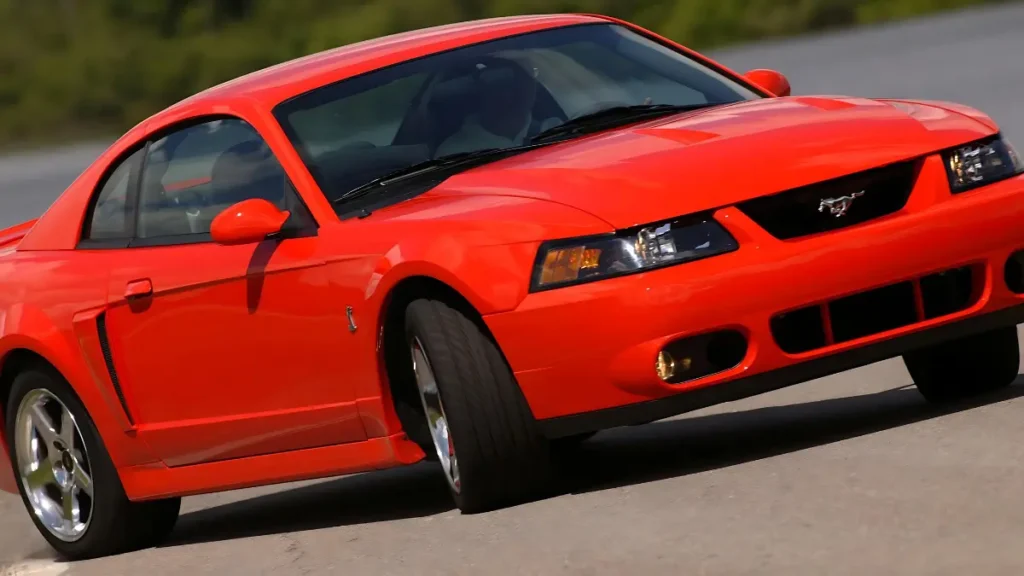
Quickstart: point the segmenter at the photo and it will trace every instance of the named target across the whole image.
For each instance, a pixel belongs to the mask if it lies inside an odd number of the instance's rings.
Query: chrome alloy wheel
[[[428,425],[434,446],[450,487],[456,494],[460,494],[461,484],[457,458],[454,445],[451,437],[447,419],[435,377],[423,346],[418,338],[414,338],[411,344],[411,349],[413,368],[419,394],[426,416]]]
[[[20,479],[33,513],[42,525],[55,537],[66,542],[76,542],[87,532],[92,516],[94,487],[92,480],[92,470],[82,436],[74,417],[65,405],[48,390],[36,389],[29,392],[22,401],[16,414],[14,443],[16,452],[15,460]]]

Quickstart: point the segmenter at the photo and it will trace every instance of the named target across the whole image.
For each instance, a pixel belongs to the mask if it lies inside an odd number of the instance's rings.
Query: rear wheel
[[[15,377],[7,407],[7,436],[21,496],[32,520],[42,535],[57,552],[68,559],[82,559],[113,554],[154,544],[169,534],[179,514],[180,498],[134,504],[127,499],[116,471],[87,412],[63,378],[50,369],[33,368]]]
[[[439,301],[417,299],[407,309],[405,332],[416,386],[427,424],[431,446],[424,447],[436,453],[457,506],[465,513],[480,512],[541,497],[554,487],[550,444],[541,434],[509,367],[494,342],[466,315]]]
[[[1017,378],[1020,365],[1020,356],[1017,329],[1012,326],[947,342],[928,348],[904,354],[904,362],[918,389],[929,402],[940,404],[959,400],[994,391],[1009,385]]]

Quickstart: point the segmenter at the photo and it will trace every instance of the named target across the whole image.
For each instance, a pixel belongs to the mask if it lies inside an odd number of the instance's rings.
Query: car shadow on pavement
[[[574,453],[565,468],[569,492],[582,493],[654,481],[722,468],[824,445],[900,427],[937,417],[1001,402],[1024,396],[1024,377],[1019,377],[1013,385],[992,394],[939,408],[926,402],[914,386],[910,385],[870,394],[668,420],[632,428],[612,430],[599,434]]]
[[[566,493],[583,493],[675,477],[741,464],[904,426],[932,418],[1024,396],[1024,378],[1019,378],[1015,385],[989,396],[939,409],[926,403],[914,387],[908,386],[870,394],[734,412],[699,415],[604,432],[562,457],[566,475]],[[340,478],[183,514],[166,547],[428,516],[450,511],[453,507],[444,478],[433,463],[422,463],[414,466]]]
[[[183,514],[165,547],[319,529],[348,525],[430,516],[452,510],[454,506],[443,475],[439,474],[434,463],[427,462],[416,465],[345,477],[273,493]]]

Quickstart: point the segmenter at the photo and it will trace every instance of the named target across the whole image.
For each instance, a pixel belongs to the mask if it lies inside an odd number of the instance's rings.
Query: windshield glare
[[[533,136],[573,118],[610,107],[655,104],[691,106],[724,104],[759,98],[757,93],[677,52],[616,24],[589,24],[552,29],[476,44],[406,62],[313,90],[278,106],[274,113],[330,201],[352,189],[397,170],[441,156],[527,144]]]

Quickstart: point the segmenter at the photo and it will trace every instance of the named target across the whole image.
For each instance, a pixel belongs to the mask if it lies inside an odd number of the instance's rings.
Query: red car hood
[[[753,101],[665,118],[557,144],[458,174],[427,195],[496,195],[538,198],[576,207],[621,228],[705,210],[916,157],[995,133],[995,127],[981,115],[954,105],[832,97],[794,97]]]

